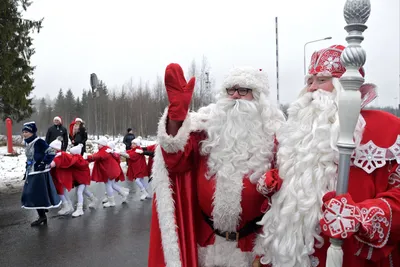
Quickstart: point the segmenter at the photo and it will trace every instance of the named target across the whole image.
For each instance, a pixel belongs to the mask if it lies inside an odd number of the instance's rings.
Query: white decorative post
[[[360,44],[364,40],[363,33],[367,28],[365,24],[369,17],[371,9],[370,0],[347,0],[344,7],[344,17],[347,24],[344,29],[349,33],[346,39],[348,44],[341,56],[341,61],[347,70],[340,79],[345,92],[340,92],[339,99],[339,111],[340,133],[339,139],[337,145],[340,153],[338,179],[336,191],[336,195],[345,194],[348,190],[348,182],[351,156],[356,145],[353,140],[355,128],[360,114],[361,102],[361,94],[358,90],[364,82],[364,78],[360,74],[359,69],[366,63],[366,53]],[[330,239],[331,244],[328,251],[326,267],[342,267],[343,259],[343,252],[341,248],[342,242],[340,239]]]

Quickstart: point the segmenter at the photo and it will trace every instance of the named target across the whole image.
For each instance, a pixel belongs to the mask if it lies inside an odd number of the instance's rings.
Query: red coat
[[[127,173],[128,180],[132,181],[136,179],[137,178],[142,178],[148,176],[149,176],[145,157],[143,154],[139,154],[135,152],[136,149],[140,149],[140,147],[136,147],[125,152],[130,156],[127,159],[128,166]]]
[[[157,147],[154,159],[153,176],[155,195],[153,199],[152,218],[150,233],[150,242],[148,262],[149,267],[173,266],[192,267],[197,267],[204,263],[206,256],[208,261],[212,260],[215,265],[222,266],[229,262],[232,267],[236,261],[237,266],[251,266],[254,256],[252,252],[256,235],[253,233],[236,241],[228,241],[221,237],[214,234],[213,230],[204,219],[202,212],[210,218],[218,200],[220,205],[226,201],[227,208],[220,222],[214,217],[214,223],[221,223],[232,220],[240,222],[235,231],[237,231],[251,221],[262,216],[261,207],[266,198],[256,190],[256,184],[251,183],[247,176],[233,182],[234,194],[228,191],[221,194],[216,193],[217,184],[232,187],[225,181],[217,181],[213,176],[210,180],[206,178],[208,157],[201,156],[199,152],[199,142],[205,138],[204,132],[194,131],[189,127],[190,123],[185,121],[178,133],[173,139],[165,133],[159,133],[160,143]],[[159,131],[165,129],[165,113],[160,122]],[[241,209],[240,215],[232,215],[229,210],[232,206],[236,210]],[[231,205],[232,199],[235,199],[235,206]]]
[[[53,159],[54,163],[55,161],[56,167],[51,169],[51,175],[56,188],[57,192],[60,196],[64,194],[64,189],[63,191],[64,186],[69,192],[72,189],[73,185],[73,180],[72,171],[70,167],[73,166],[76,161],[71,155],[63,151],[57,153],[55,158]]]
[[[353,165],[350,169],[348,191],[355,203],[364,203],[369,212],[372,208],[380,208],[384,213],[381,217],[386,219],[390,223],[387,228],[381,220],[375,222],[378,232],[368,237],[362,235],[358,233],[345,240],[343,246],[344,256],[343,267],[385,267],[400,266],[400,170],[398,162],[400,162],[400,120],[391,114],[385,112],[372,110],[366,110],[361,112],[366,122],[366,124],[361,144],[366,144],[372,140],[374,148],[379,147],[387,152],[379,155],[379,149],[368,152],[362,149],[362,145],[356,149],[357,154],[362,155],[360,160],[355,159],[355,153],[353,156]],[[325,267],[327,251],[330,244],[329,238],[325,237],[325,245],[320,249],[316,248],[314,255],[320,264],[318,267]],[[372,156],[377,156],[377,162],[372,159],[370,168],[361,169],[367,165],[369,154],[365,153],[372,153]],[[372,172],[367,174],[367,169]],[[390,151],[398,151],[394,154]],[[380,237],[378,237],[380,231],[382,231]],[[380,167],[379,164],[385,164]]]
[[[90,185],[91,178],[90,175],[89,163],[79,154],[80,155],[72,155],[75,161],[74,165],[71,167],[72,173],[72,175],[74,183],[81,184]]]
[[[122,169],[120,164],[121,162],[120,155],[116,153],[111,153],[111,154],[113,157],[117,162],[120,169],[120,174],[116,179],[115,181],[117,182],[121,182],[125,181],[125,176]]]
[[[87,160],[90,162],[94,161],[94,164],[92,172],[92,180],[98,182],[107,182],[110,178],[110,180],[114,180],[120,176],[122,171],[118,163],[110,153],[106,152],[107,149],[110,149],[106,146],[103,146],[98,152],[92,155],[89,155]]]

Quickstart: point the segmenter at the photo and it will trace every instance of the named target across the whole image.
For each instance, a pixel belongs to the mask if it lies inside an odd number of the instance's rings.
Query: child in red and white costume
[[[126,151],[126,153],[121,153],[121,156],[127,158],[127,162],[128,166],[127,175],[129,181],[135,181],[142,193],[140,200],[144,200],[150,197],[148,193],[144,184],[144,178],[149,176],[145,157],[143,149],[140,147],[141,141],[137,138],[132,141],[132,145],[130,150]]]
[[[71,148],[70,152],[73,159],[74,163],[71,167],[72,172],[73,184],[75,185],[77,192],[77,207],[76,211],[72,215],[73,217],[77,217],[84,214],[83,209],[83,194],[88,195],[89,203],[89,208],[96,208],[97,199],[87,188],[91,181],[89,165],[87,161],[81,156],[81,151],[83,146],[84,145],[80,144]]]
[[[122,190],[119,186],[115,184],[115,180],[120,177],[121,173],[121,169],[118,163],[113,156],[109,153],[109,149],[110,149],[107,145],[108,141],[106,137],[101,137],[99,140],[93,141],[98,144],[99,151],[92,155],[88,155],[87,160],[94,163],[92,174],[92,180],[97,182],[101,182],[105,183],[106,187],[108,201],[102,205],[105,207],[111,207],[115,206],[114,190],[125,197],[129,194]]]
[[[121,182],[125,181],[125,176],[120,164],[121,163],[119,151],[118,152],[115,148],[116,143],[113,141],[109,141],[106,145],[110,148],[106,150],[106,151],[112,155],[117,162],[120,167],[120,176],[115,180],[114,187],[118,188],[119,189],[115,191],[122,197],[122,203],[125,203],[130,190],[129,189],[122,186],[116,184],[116,182]],[[107,192],[105,192],[105,197],[102,202],[103,203],[107,202]],[[121,194],[120,192],[122,191],[126,193],[125,194]]]
[[[71,201],[67,193],[72,190],[72,172],[70,168],[74,163],[73,159],[71,155],[61,150],[62,146],[62,142],[60,140],[56,139],[48,145],[56,150],[56,155],[51,164],[51,175],[58,194],[62,201],[62,208],[58,212],[59,215],[67,215],[73,213],[73,206]]]

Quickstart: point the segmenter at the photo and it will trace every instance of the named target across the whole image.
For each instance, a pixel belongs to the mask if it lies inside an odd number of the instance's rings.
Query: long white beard
[[[291,105],[288,111],[289,117],[287,122],[278,133],[279,150],[277,154],[279,170],[279,174],[283,181],[280,191],[272,197],[272,206],[261,222],[264,231],[263,240],[263,248],[265,252],[263,262],[270,262],[275,267],[304,267],[311,266],[309,257],[314,251],[314,245],[322,247],[323,239],[319,234],[318,223],[321,216],[322,197],[328,191],[334,190],[336,184],[338,153],[336,145],[339,131],[337,105],[335,99],[337,94],[319,90],[312,93],[306,93]]]
[[[239,223],[239,216],[242,211],[240,204],[243,184],[243,177],[247,174],[253,183],[256,183],[261,176],[270,168],[273,158],[274,138],[274,132],[266,126],[271,118],[263,118],[262,113],[256,101],[221,99],[209,110],[208,119],[204,126],[207,131],[208,138],[201,143],[201,153],[208,156],[208,178],[215,177],[216,181],[216,186],[214,196],[214,203],[213,216],[215,228],[227,231],[236,231],[236,228]]]

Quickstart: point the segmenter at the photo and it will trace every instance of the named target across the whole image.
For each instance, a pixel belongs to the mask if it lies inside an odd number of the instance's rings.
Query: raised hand
[[[192,97],[195,84],[195,77],[192,77],[187,83],[183,71],[180,65],[175,63],[171,63],[166,67],[165,76],[165,84],[169,101],[168,116],[170,120],[179,121],[183,121],[186,117]]]

